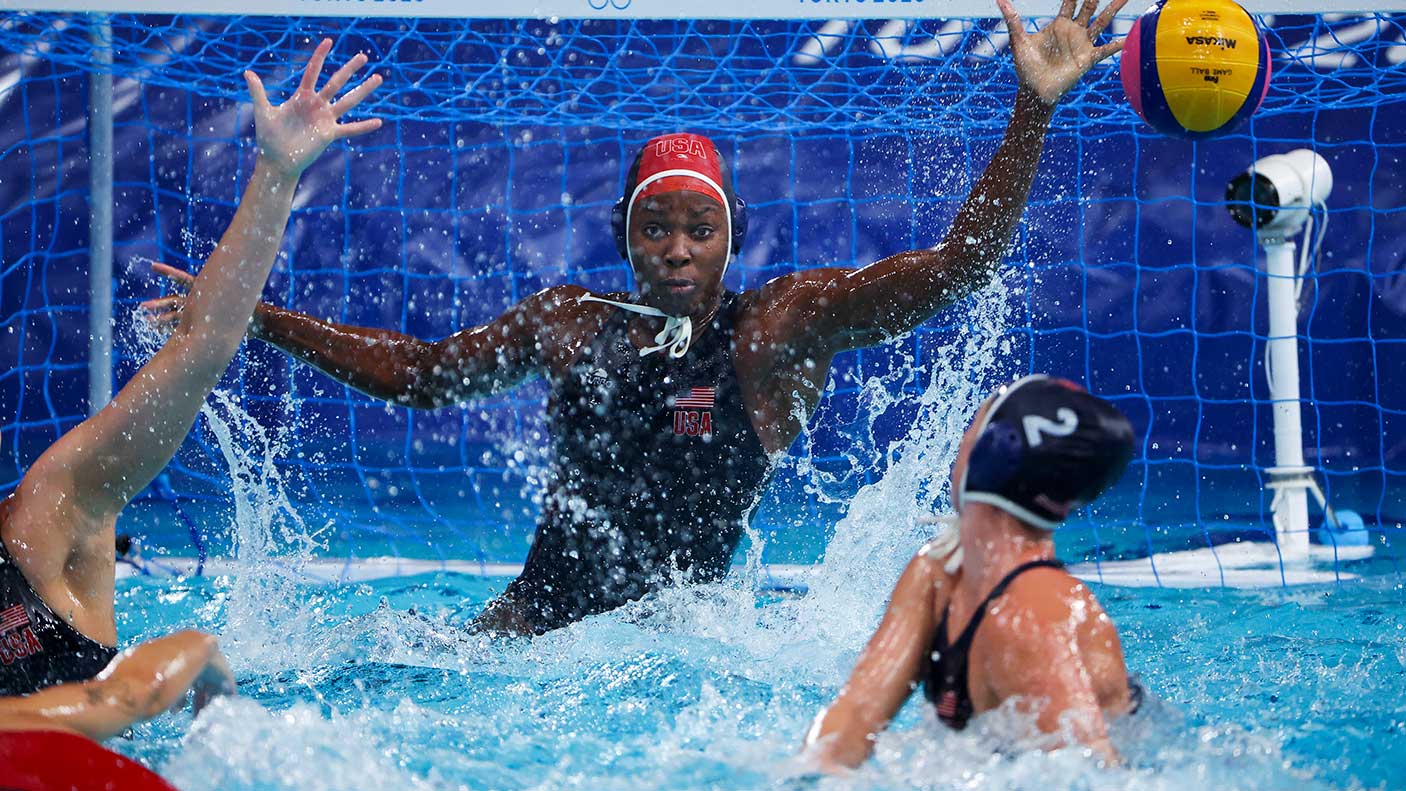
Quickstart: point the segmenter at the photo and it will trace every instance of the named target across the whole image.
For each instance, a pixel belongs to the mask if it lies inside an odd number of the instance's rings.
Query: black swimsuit
[[[628,337],[630,314],[618,308],[564,376],[552,381],[548,407],[552,439],[552,470],[542,514],[522,573],[506,590],[504,600],[540,633],[643,597],[675,577],[708,582],[724,577],[744,530],[746,517],[769,478],[771,464],[746,412],[734,367],[734,318],[740,295],[726,293],[712,323],[701,328],[686,356],[674,360],[665,350],[642,358]]]
[[[6,549],[4,541],[0,539],[0,696],[26,695],[56,684],[92,679],[117,655],[117,648],[105,646],[80,632],[53,612],[32,587]]]
[[[1030,569],[1044,567],[1063,569],[1065,565],[1055,560],[1036,560],[1020,565],[1007,574],[991,591],[978,606],[967,625],[955,641],[948,645],[947,630],[950,602],[945,608],[933,640],[924,687],[925,697],[935,705],[939,719],[954,730],[963,730],[975,712],[968,685],[968,669],[971,646],[989,604],[1003,594],[1016,577]],[[1130,713],[1135,712],[1141,703],[1143,690],[1136,681],[1128,679],[1131,702]]]

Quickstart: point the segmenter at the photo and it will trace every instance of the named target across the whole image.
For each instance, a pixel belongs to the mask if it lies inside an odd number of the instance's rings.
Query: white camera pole
[[[1306,481],[1312,482],[1314,470],[1305,465],[1303,452],[1297,331],[1298,312],[1296,294],[1298,276],[1296,269],[1295,242],[1282,236],[1260,233],[1259,240],[1266,253],[1269,324],[1266,376],[1273,412],[1275,466],[1269,469],[1270,487],[1275,490],[1272,506],[1276,540],[1282,559],[1287,562],[1304,561],[1309,555],[1309,534]]]
[[[1296,245],[1292,238],[1300,232],[1309,218],[1310,207],[1324,203],[1332,187],[1332,174],[1327,162],[1312,150],[1298,149],[1287,154],[1264,157],[1230,184],[1231,211],[1236,220],[1256,230],[1258,242],[1265,249],[1269,324],[1266,359],[1266,376],[1273,411],[1275,466],[1268,469],[1269,488],[1275,491],[1271,507],[1278,551],[1284,563],[1306,563],[1310,555],[1307,496],[1312,491],[1331,523],[1338,521],[1316,481],[1315,469],[1304,464],[1297,337],[1299,272],[1296,263]]]

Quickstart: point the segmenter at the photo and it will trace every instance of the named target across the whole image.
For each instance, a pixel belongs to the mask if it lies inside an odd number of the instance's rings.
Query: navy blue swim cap
[[[1053,530],[1075,509],[1092,501],[1123,472],[1133,452],[1133,431],[1128,419],[1111,404],[1069,381],[1032,374],[1000,388],[983,417],[959,489],[959,504],[978,502],[990,504],[1035,527]]]

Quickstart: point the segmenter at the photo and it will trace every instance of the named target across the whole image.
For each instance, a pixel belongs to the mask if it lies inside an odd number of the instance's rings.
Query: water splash
[[[251,701],[232,697],[212,704],[192,726],[177,755],[163,768],[165,776],[184,791],[267,791],[272,788],[305,791],[380,791],[384,789],[432,790],[438,786],[384,759],[403,748],[374,709],[325,718],[318,708],[304,704],[274,714]]]
[[[915,397],[900,386],[912,376],[916,362],[909,358],[904,368],[869,378],[863,385],[857,424],[870,427],[870,436],[855,440],[849,459],[852,472],[826,475],[814,467],[802,466],[820,491],[865,469],[886,469],[881,479],[864,486],[849,500],[847,513],[835,526],[822,561],[808,577],[807,596],[758,608],[756,591],[764,540],[752,530],[747,572],[718,584],[666,590],[613,616],[667,633],[674,641],[684,636],[720,642],[740,649],[745,660],[737,672],[766,682],[806,678],[818,683],[833,683],[847,673],[857,653],[874,629],[900,571],[933,530],[918,517],[949,510],[948,474],[965,428],[992,383],[1010,376],[1004,333],[1011,308],[1007,286],[997,281],[970,299],[967,323],[960,334],[933,354],[924,390]],[[886,448],[875,444],[872,426],[894,411],[916,413],[906,434]]]
[[[1008,378],[1009,364],[1002,343],[1010,312],[1008,288],[999,279],[973,297],[968,321],[961,335],[934,354],[925,389],[917,398],[916,416],[905,434],[885,450],[884,477],[857,492],[827,545],[823,561],[809,580],[809,594],[798,604],[799,618],[818,624],[814,639],[851,644],[865,639],[875,626],[899,572],[922,543],[932,536],[933,527],[918,522],[919,517],[950,510],[949,475],[962,435],[993,380]],[[907,396],[871,381],[864,388],[870,396],[866,420],[869,427]]]
[[[299,586],[308,578],[302,569],[317,549],[326,547],[302,518],[289,495],[288,484],[278,464],[286,455],[295,436],[287,420],[282,429],[267,428],[248,413],[228,391],[216,389],[202,405],[203,430],[209,431],[229,473],[235,516],[230,526],[232,550],[237,563],[224,599],[225,627],[221,635],[222,647],[239,668],[257,670],[289,666],[317,645],[323,613],[316,600],[308,600]],[[127,332],[140,360],[146,361],[166,342],[167,336],[134,312]],[[290,415],[294,407],[291,394],[285,397],[281,408]]]
[[[929,533],[913,517],[947,508],[947,475],[961,433],[992,381],[1008,376],[1002,338],[1007,298],[999,284],[977,299],[968,330],[938,354],[921,395],[902,394],[883,376],[866,382],[865,425],[897,409],[914,409],[918,416],[904,438],[879,452],[888,472],[854,497],[804,598],[759,606],[753,578],[742,575],[717,584],[678,588],[535,639],[500,642],[464,637],[455,620],[409,613],[402,607],[376,603],[385,590],[372,585],[329,592],[300,582],[296,566],[316,544],[286,495],[276,462],[287,444],[253,420],[226,396],[215,397],[206,415],[236,484],[236,532],[243,572],[229,584],[227,641],[237,646],[236,665],[253,700],[226,701],[204,713],[164,768],[182,788],[314,788],[794,788],[796,749],[810,717],[841,684],[877,618],[898,571]],[[1002,756],[1000,734],[1016,725],[996,713],[959,735],[938,727],[926,706],[914,705],[877,742],[876,759],[849,777],[820,780],[821,789],[1078,787],[1171,789],[1210,783],[1267,790],[1312,785],[1285,754],[1283,733],[1223,724],[1186,724],[1173,714],[1157,716],[1114,736],[1135,761],[1123,769],[1101,770],[1078,748],[1046,753],[1015,747]],[[853,465],[876,463],[856,450]]]
[[[229,468],[234,501],[233,546],[237,564],[226,600],[226,628],[221,639],[226,651],[240,667],[260,670],[295,665],[322,641],[316,638],[324,631],[323,612],[316,599],[308,600],[300,586],[308,578],[303,569],[316,550],[324,546],[309,529],[288,496],[286,482],[276,462],[286,454],[291,432],[278,433],[266,428],[241,408],[228,392],[215,391],[200,412]]]

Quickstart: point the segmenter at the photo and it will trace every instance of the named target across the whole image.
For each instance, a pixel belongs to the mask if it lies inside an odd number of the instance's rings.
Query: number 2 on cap
[[[1064,437],[1073,433],[1078,427],[1077,413],[1066,407],[1057,410],[1056,415],[1058,423],[1039,415],[1027,415],[1022,420],[1028,446],[1037,447],[1043,442],[1042,434],[1057,437]]]

